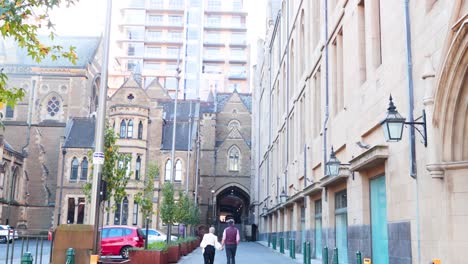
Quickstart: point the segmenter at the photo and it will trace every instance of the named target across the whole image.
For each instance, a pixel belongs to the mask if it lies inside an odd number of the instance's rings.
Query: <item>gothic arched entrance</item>
[[[214,219],[213,223],[217,228],[218,235],[222,235],[222,232],[227,225],[226,221],[230,219],[234,219],[236,226],[240,229],[241,237],[243,237],[243,230],[246,224],[248,224],[248,218],[250,202],[250,195],[242,188],[238,186],[234,185],[229,185],[216,193],[213,193],[213,199],[215,199],[215,207],[212,219]]]

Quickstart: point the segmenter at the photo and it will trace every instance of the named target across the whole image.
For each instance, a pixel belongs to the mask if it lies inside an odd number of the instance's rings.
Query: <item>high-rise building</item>
[[[110,68],[110,89],[117,88],[131,73],[137,66],[141,67],[145,87],[155,78],[173,96],[177,87],[177,75],[178,61],[180,70],[179,93],[179,98],[198,99],[206,100],[211,90],[213,93],[238,91],[243,92],[249,92],[249,51],[246,40],[246,13],[241,0],[127,0],[116,7],[119,11],[113,21],[114,28],[116,33],[114,37],[117,50],[112,52],[115,57]]]

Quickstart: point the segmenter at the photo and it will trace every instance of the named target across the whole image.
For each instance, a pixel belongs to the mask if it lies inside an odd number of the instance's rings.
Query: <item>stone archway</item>
[[[235,185],[229,185],[216,193],[216,201],[215,218],[217,223],[224,223],[230,219],[234,219],[236,223],[245,224],[248,218],[248,209],[250,205],[250,195],[246,191],[239,187]]]
[[[468,132],[468,44],[468,20],[465,20],[454,37],[447,55],[442,69],[435,96],[434,107],[434,115],[433,124],[438,128],[440,140],[442,148],[438,158],[440,162],[445,163],[459,162],[468,160],[468,139],[466,135]]]

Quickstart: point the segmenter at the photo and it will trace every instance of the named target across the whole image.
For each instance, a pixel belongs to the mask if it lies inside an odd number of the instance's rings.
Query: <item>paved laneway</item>
[[[241,264],[277,264],[298,264],[287,256],[271,250],[271,249],[254,242],[241,242],[237,249],[236,259],[236,263]],[[184,264],[192,264],[203,263],[203,258],[202,253],[200,247],[193,252],[187,256],[185,256],[177,263]],[[214,264],[226,264],[226,254],[224,250],[222,251],[216,251],[215,262]]]

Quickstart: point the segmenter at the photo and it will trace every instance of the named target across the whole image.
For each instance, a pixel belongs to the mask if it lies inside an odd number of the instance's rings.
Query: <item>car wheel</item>
[[[129,251],[130,247],[128,246],[126,246],[122,248],[120,252],[120,256],[121,255],[123,259],[128,259],[129,255]]]
[[[7,240],[6,236],[1,236],[0,239],[0,243],[6,243],[7,241]]]

